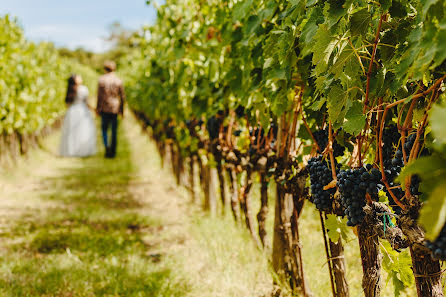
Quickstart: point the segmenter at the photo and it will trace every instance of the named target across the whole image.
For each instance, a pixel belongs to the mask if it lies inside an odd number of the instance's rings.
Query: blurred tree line
[[[109,49],[102,53],[97,53],[81,48],[77,48],[73,50],[65,47],[58,48],[58,51],[61,56],[76,60],[82,64],[87,65],[99,73],[103,73],[103,65],[105,60],[112,60],[117,63],[119,69],[119,63],[122,57],[128,54],[129,51],[137,47],[140,34],[138,31],[134,31],[124,28],[120,22],[114,22],[109,27],[109,33],[103,40],[109,44]]]

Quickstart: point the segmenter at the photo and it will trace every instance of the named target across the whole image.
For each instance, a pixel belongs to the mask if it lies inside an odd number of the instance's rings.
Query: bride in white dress
[[[82,84],[82,78],[78,75],[72,75],[68,81],[68,88],[65,102],[70,105],[65,116],[62,128],[62,133],[60,149],[60,155],[64,157],[85,157],[93,155],[96,153],[96,129],[94,120],[88,106],[87,100],[89,95],[88,88]]]

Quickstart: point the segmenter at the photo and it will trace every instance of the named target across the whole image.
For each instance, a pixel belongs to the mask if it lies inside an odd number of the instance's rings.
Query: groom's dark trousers
[[[109,113],[103,112],[101,115],[102,122],[101,125],[103,141],[105,146],[109,153],[111,157],[114,157],[116,153],[117,139],[118,115],[113,113]],[[109,143],[108,135],[108,131],[110,126],[111,126],[111,143]]]

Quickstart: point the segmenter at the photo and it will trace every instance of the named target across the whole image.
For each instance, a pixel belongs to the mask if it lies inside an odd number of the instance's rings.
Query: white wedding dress
[[[87,101],[89,92],[87,87],[82,85],[78,87],[77,93],[73,103],[69,108],[65,116],[62,128],[62,133],[60,149],[60,155],[66,157],[84,157],[94,155],[96,152],[96,139],[97,139],[95,122],[87,105]]]

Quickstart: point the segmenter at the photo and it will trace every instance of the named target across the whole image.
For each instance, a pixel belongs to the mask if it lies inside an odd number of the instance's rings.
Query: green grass
[[[53,157],[44,156],[42,161],[50,162],[42,166],[52,166],[51,162],[61,162],[57,174],[43,178],[40,187],[46,190],[26,194],[36,195],[35,199],[51,202],[52,207],[45,212],[23,217],[10,227],[9,231],[2,234],[5,244],[0,251],[0,296],[182,296],[191,289],[189,283],[174,271],[177,265],[171,257],[166,257],[160,262],[158,258],[151,255],[145,236],[156,232],[161,223],[158,219],[140,214],[137,210],[142,206],[129,190],[129,182],[135,178],[135,170],[128,141],[121,130],[120,137],[119,156],[114,160],[106,160],[100,155],[91,158],[67,160],[52,160]]]

